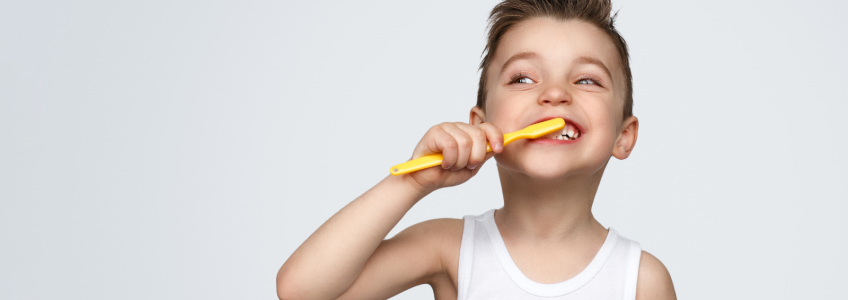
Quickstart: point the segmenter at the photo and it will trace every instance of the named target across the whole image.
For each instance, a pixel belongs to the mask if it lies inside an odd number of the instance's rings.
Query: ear
[[[622,127],[622,131],[619,135],[615,143],[612,155],[620,160],[626,159],[630,154],[635,145],[637,139],[639,126],[638,119],[634,116],[630,116],[624,120]]]
[[[473,125],[477,125],[482,123],[486,121],[485,113],[483,110],[476,106],[475,106],[471,108],[470,113],[469,120],[469,124]]]

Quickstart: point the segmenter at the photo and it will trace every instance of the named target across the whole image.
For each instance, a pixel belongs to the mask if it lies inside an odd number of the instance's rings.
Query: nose
[[[571,104],[572,100],[571,96],[566,89],[560,86],[556,85],[552,85],[547,87],[539,97],[537,102],[541,105],[550,104],[548,105],[557,106],[561,104],[567,105]]]

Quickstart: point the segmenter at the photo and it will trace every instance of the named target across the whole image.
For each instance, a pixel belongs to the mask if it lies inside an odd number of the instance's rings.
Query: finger
[[[498,127],[491,123],[488,122],[478,125],[486,134],[486,138],[494,153],[501,153],[503,150],[503,144],[504,140],[503,137],[503,133]]]
[[[485,159],[486,153],[487,134],[480,127],[462,123],[456,125],[472,138],[472,145],[467,165],[466,167],[473,170],[481,165]]]
[[[473,143],[471,138],[466,132],[461,129],[455,124],[449,123],[443,127],[454,139],[456,143],[456,150],[457,152],[456,161],[451,168],[451,170],[455,171],[466,167],[471,149]]]
[[[438,139],[433,139],[434,148],[436,148],[436,152],[441,152],[443,159],[441,166],[444,169],[448,169],[452,167],[456,164],[458,156],[458,150],[459,146],[453,136],[445,127],[449,127],[452,126],[446,123],[439,125],[439,134]]]
[[[456,152],[457,146],[454,138],[443,128],[444,124],[432,126],[424,136],[414,152],[412,159],[416,159],[426,155],[437,153],[441,153],[443,157],[442,164],[441,163],[443,169],[448,169],[456,162],[457,150]]]

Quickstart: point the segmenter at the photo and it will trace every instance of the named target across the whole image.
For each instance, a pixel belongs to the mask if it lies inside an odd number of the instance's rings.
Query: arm
[[[282,299],[333,299],[339,296],[353,283],[376,248],[383,243],[383,239],[411,207],[427,194],[410,185],[403,176],[389,176],[365,193],[343,208],[320,227],[292,254],[278,272],[277,280],[278,296]],[[392,242],[387,242],[384,248],[391,247]]]
[[[389,232],[415,203],[434,190],[463,183],[475,175],[480,170],[480,166],[495,153],[501,153],[503,146],[503,134],[493,125],[488,123],[476,125],[461,123],[443,123],[430,129],[413,152],[413,158],[435,153],[442,153],[444,157],[441,168],[435,167],[399,176],[389,176],[338,212],[314,232],[289,258],[277,274],[277,291],[280,299],[335,299],[344,293],[343,298],[386,298],[405,289],[432,279],[433,274],[442,273],[443,268],[438,255],[430,255],[439,249],[438,236],[446,235],[424,225],[414,226],[391,240],[382,241]],[[487,141],[491,144],[494,152],[486,154]]]
[[[409,227],[391,239],[382,242],[368,260],[363,269],[355,281],[338,299],[344,300],[359,299],[387,299],[414,286],[422,284],[430,284],[438,298],[456,298],[456,293],[450,288],[456,286],[449,273],[450,267],[456,271],[463,227],[463,219],[437,219],[422,222]]]
[[[677,300],[676,295],[670,275],[665,266],[655,257],[648,252],[642,251],[640,262],[639,275],[638,273],[636,299],[639,300]]]

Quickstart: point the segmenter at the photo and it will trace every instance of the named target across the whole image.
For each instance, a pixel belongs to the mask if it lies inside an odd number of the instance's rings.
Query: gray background
[[[474,104],[486,17],[496,1],[237,1],[0,1],[0,284],[0,299],[274,299],[276,270],[305,238],[340,208],[386,176],[389,167],[406,159],[428,127],[444,121],[467,121],[469,108]],[[843,117],[848,107],[845,84],[848,79],[848,3],[837,1],[618,1],[618,26],[630,45],[635,86],[635,113],[642,122],[637,146],[630,159],[610,162],[593,209],[600,222],[639,242],[668,266],[680,299],[773,299],[828,298],[844,295],[846,261],[846,142]],[[491,161],[469,183],[434,193],[412,209],[391,233],[428,219],[478,214],[503,205],[495,168]],[[396,299],[432,299],[430,288],[419,285]]]

